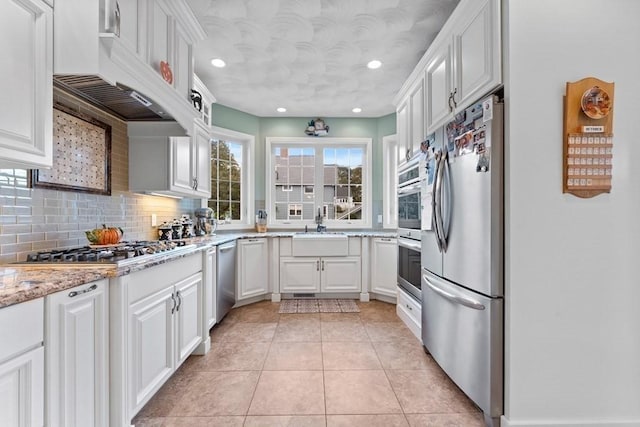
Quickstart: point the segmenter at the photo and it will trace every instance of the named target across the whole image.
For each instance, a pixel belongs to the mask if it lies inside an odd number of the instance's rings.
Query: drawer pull
[[[412,307],[407,304],[406,303],[406,307],[410,310],[412,311]]]
[[[79,295],[90,292],[97,289],[98,286],[95,284],[88,288],[80,291],[72,291],[67,295],[72,298],[78,295]]]

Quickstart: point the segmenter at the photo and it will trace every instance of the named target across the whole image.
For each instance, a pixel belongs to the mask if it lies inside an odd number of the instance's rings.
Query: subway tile
[[[15,244],[17,241],[17,235],[13,234],[0,234],[0,245],[11,244]]]
[[[0,215],[0,224],[16,224],[17,222],[17,216],[13,215]]]
[[[0,263],[4,264],[16,262],[18,261],[17,254],[13,253],[12,254],[2,255],[0,255]]]
[[[27,224],[3,224],[2,227],[2,234],[13,234],[30,233],[31,231],[31,225]]]
[[[20,243],[31,243],[31,242],[44,240],[45,236],[45,233],[31,233],[27,234],[18,234],[17,237],[17,242]]]
[[[56,241],[48,241],[44,240],[42,241],[37,241],[32,243],[32,250],[35,251],[40,251],[48,249],[51,249],[56,247]]]
[[[19,244],[14,244],[0,245],[0,254],[4,254],[2,255],[20,252],[30,251],[31,249],[31,243],[17,243]]]

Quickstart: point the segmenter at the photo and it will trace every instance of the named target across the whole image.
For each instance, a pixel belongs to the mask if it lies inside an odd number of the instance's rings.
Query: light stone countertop
[[[187,244],[196,246],[184,250],[180,249],[142,257],[138,263],[134,257],[132,262],[120,265],[112,264],[85,264],[75,263],[45,264],[29,263],[0,265],[0,308],[42,297],[57,292],[86,284],[100,279],[118,277],[168,262],[178,258],[192,255],[210,247],[241,239],[263,237],[271,238],[292,237],[299,232],[289,231],[272,231],[264,233],[238,231],[237,233],[226,233],[203,237],[198,237],[186,240]],[[350,237],[377,237],[396,238],[398,233],[380,230],[366,231],[347,231],[343,233]]]

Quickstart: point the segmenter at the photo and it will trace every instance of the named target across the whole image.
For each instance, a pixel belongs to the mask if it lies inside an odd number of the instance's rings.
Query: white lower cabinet
[[[78,427],[85,426],[108,427],[108,384],[108,281],[104,279],[46,296],[45,306],[46,318],[45,338],[47,383],[46,390],[46,413],[47,425],[51,427]]]
[[[285,293],[297,292],[302,293],[329,292],[359,292],[361,288],[361,260],[359,256],[349,256],[345,257],[280,257],[280,292]]]
[[[398,254],[397,239],[393,238],[373,238],[371,250],[371,276],[370,283],[372,292],[396,298],[397,292],[397,262]]]
[[[110,287],[110,416],[110,425],[127,426],[138,412],[186,359],[202,342],[204,332],[202,263],[203,254],[197,253],[186,257],[173,260],[138,272],[112,279]]]
[[[44,349],[43,345],[44,327],[44,310],[43,297],[29,302],[14,305],[0,309],[0,325],[10,325],[0,329],[0,427],[44,427]]]
[[[40,346],[8,361],[0,364],[0,424],[4,427],[15,427],[44,426],[43,418],[44,406],[44,348]]]
[[[236,299],[241,300],[266,294],[269,292],[269,274],[268,263],[269,259],[268,242],[267,238],[251,238],[238,240],[237,245],[238,250],[237,267],[237,286]]]
[[[133,406],[139,410],[142,406],[188,357],[201,341],[201,312],[202,277],[200,272],[173,285],[167,287],[130,306],[130,338],[132,362],[132,376],[128,379],[131,381]]]
[[[396,313],[421,343],[422,341],[421,330],[422,316],[421,312],[422,310],[421,303],[417,301],[402,289],[398,287],[398,296],[397,300]]]

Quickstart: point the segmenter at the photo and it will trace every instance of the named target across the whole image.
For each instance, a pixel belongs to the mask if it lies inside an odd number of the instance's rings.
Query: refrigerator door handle
[[[443,188],[441,196],[441,212],[443,227],[442,232],[445,250],[446,251],[451,215],[452,202],[451,195],[451,179],[448,162],[448,156],[446,152],[442,160],[443,178],[443,182],[442,184]]]
[[[433,229],[435,233],[436,241],[438,248],[439,252],[442,252],[441,237],[440,239],[438,216],[438,196],[439,182],[438,178],[440,167],[440,154],[439,152],[435,154],[435,166],[433,187],[432,194],[432,221]]]
[[[441,152],[437,160],[438,165],[436,173],[437,179],[435,186],[435,203],[434,207],[435,211],[435,222],[437,234],[438,245],[441,252],[446,252],[447,246],[446,238],[444,234],[444,227],[442,215],[442,193],[444,167],[446,167],[446,153]]]
[[[472,299],[453,294],[442,289],[438,287],[431,282],[426,275],[423,275],[423,279],[429,288],[439,295],[451,301],[464,306],[477,310],[485,310],[485,306],[479,302]]]

